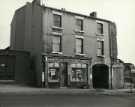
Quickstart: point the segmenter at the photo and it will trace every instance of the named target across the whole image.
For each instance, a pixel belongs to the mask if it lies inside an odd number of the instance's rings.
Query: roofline
[[[46,8],[58,11],[65,13],[73,14],[76,15],[88,18],[92,19],[106,22],[111,23],[115,23],[109,20],[104,19],[95,17],[93,17],[79,13],[69,11],[65,10],[62,10],[57,8],[45,6],[40,6],[45,9]]]
[[[43,6],[36,4],[35,5],[41,6],[40,7],[45,9],[46,8],[58,11],[65,13],[73,14],[76,15],[88,18],[92,19],[106,22],[111,23],[115,23],[109,20],[104,19],[95,17],[93,17],[79,13],[69,11],[56,8],[47,6]],[[20,10],[26,6],[26,5],[31,4],[33,5],[35,3],[31,2],[33,3],[27,2],[25,5],[17,9],[16,12]]]
[[[0,49],[0,55],[2,51],[3,52],[8,52],[6,51],[10,52],[14,52],[21,53],[25,53],[30,54],[30,52],[29,51],[19,50],[14,50],[10,49],[8,50],[4,49]]]

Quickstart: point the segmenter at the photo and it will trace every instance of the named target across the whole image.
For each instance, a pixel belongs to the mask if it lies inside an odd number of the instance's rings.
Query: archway
[[[93,83],[93,88],[104,88],[108,89],[109,87],[109,67],[107,65],[103,64],[97,64],[93,66],[92,69],[92,73],[93,79],[92,77]]]

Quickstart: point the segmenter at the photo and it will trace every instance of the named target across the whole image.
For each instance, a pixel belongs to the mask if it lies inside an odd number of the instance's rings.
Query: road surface
[[[55,95],[37,94],[33,95],[27,94],[0,94],[0,107],[135,107],[135,96],[119,96],[99,95]]]

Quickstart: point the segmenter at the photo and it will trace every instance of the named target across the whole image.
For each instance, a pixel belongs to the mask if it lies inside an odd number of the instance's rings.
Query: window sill
[[[96,33],[96,36],[104,36],[104,34]]]
[[[51,52],[54,54],[64,54],[61,52]]]
[[[97,55],[97,57],[100,57],[105,58],[105,56],[103,55]]]
[[[75,38],[79,38],[84,39],[84,36],[76,35],[75,34]]]
[[[84,31],[83,30],[79,30],[75,29],[74,31],[77,33],[84,33]]]
[[[82,54],[76,53],[77,56],[85,56],[87,54]]]
[[[64,30],[64,28],[55,26],[52,26],[53,29]]]
[[[62,33],[54,32],[53,32],[50,34],[55,35],[60,35],[61,37]]]
[[[76,82],[81,83],[86,83],[88,81],[84,80],[71,80],[72,83],[78,83]]]

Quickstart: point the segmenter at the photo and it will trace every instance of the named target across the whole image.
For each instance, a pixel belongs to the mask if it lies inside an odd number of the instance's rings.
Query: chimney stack
[[[97,18],[97,12],[93,11],[95,12],[90,13],[90,16],[96,18]]]
[[[33,3],[43,6],[41,5],[45,5],[45,4],[44,0],[33,0]]]

